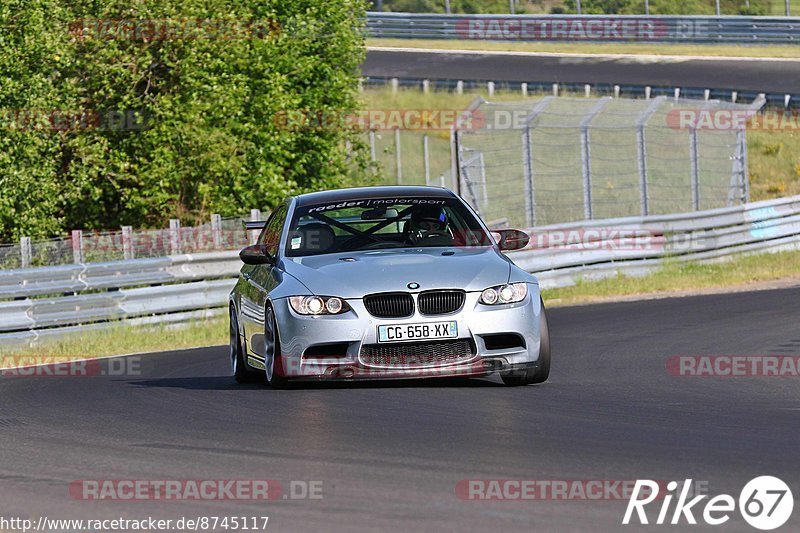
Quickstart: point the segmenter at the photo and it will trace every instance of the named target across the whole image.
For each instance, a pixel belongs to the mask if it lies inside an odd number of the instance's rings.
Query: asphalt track
[[[0,380],[0,516],[65,518],[219,516],[270,516],[269,531],[636,531],[638,527],[620,525],[626,501],[467,501],[455,496],[458,480],[508,478],[551,480],[683,480],[687,478],[707,482],[710,494],[737,494],[749,479],[766,473],[782,477],[800,498],[800,378],[693,378],[668,375],[664,365],[669,356],[695,354],[799,354],[800,346],[800,288],[553,309],[549,313],[554,356],[552,379],[542,386],[506,388],[496,379],[344,385],[311,385],[280,392],[261,385],[235,385],[229,377],[226,349],[219,347],[143,356],[139,375],[84,377],[7,377]],[[323,499],[311,500],[197,502],[85,501],[71,498],[68,487],[72,481],[90,479],[254,479],[278,479],[285,490],[290,480],[323,481]],[[737,513],[724,531],[753,531]],[[800,508],[796,504],[791,526],[800,524]],[[671,530],[705,530],[683,524]]]
[[[654,56],[633,56],[621,58],[573,56],[467,53],[447,53],[369,50],[361,71],[366,76],[469,80],[473,79],[530,82],[548,82],[660,86],[705,88],[795,94],[800,93],[800,61],[784,61],[681,58],[658,58]]]

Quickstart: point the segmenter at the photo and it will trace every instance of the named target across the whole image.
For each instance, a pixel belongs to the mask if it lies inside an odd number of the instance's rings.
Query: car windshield
[[[287,245],[287,256],[292,257],[389,248],[456,247],[490,246],[492,241],[472,212],[456,198],[437,198],[415,197],[411,198],[378,198],[346,200],[299,207],[295,212]]]

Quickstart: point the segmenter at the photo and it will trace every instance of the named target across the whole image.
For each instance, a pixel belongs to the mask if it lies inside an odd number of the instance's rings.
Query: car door
[[[247,283],[241,295],[241,313],[244,332],[246,349],[250,352],[263,358],[265,354],[264,329],[265,306],[270,292],[278,284],[281,274],[273,263],[260,265],[246,265],[242,270],[242,275]],[[282,205],[275,210],[269,218],[258,239],[258,244],[266,245],[266,249],[273,258],[277,258],[283,229],[285,224],[288,209],[287,205]]]

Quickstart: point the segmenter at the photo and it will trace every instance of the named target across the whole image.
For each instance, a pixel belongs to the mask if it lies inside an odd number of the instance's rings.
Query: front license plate
[[[382,325],[378,326],[378,341],[382,343],[387,342],[398,342],[426,340],[448,338],[456,338],[458,335],[457,321],[447,321],[445,322],[435,322],[411,324],[393,325]]]

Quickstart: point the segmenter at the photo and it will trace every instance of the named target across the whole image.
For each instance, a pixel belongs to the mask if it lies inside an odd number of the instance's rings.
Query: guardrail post
[[[606,96],[598,101],[582,120],[580,125],[581,133],[581,151],[582,171],[584,195],[584,215],[587,220],[593,219],[592,190],[591,159],[591,155],[589,133],[589,127],[593,119],[601,112],[603,108],[611,98]]]
[[[32,252],[31,241],[30,237],[21,237],[20,242],[20,246],[21,268],[30,268],[32,261]]]
[[[260,209],[251,209],[250,214],[250,221],[262,221],[262,214]],[[255,244],[258,238],[260,232],[257,230],[251,230],[249,237],[249,241],[251,244]]]
[[[219,250],[222,245],[222,227],[221,216],[218,214],[211,214],[211,226],[214,249]]]
[[[122,236],[123,256],[125,260],[130,260],[134,258],[134,254],[132,238],[132,226],[121,226]]]
[[[72,230],[71,235],[72,239],[73,261],[74,264],[78,264],[83,263],[84,253],[83,234],[82,230]]]
[[[396,127],[394,131],[395,141],[395,148],[396,170],[396,176],[398,185],[402,184],[402,165],[401,148],[400,129]]]
[[[179,219],[170,219],[169,223],[170,245],[170,251],[171,255],[177,255],[182,253],[181,232],[181,224]]]

